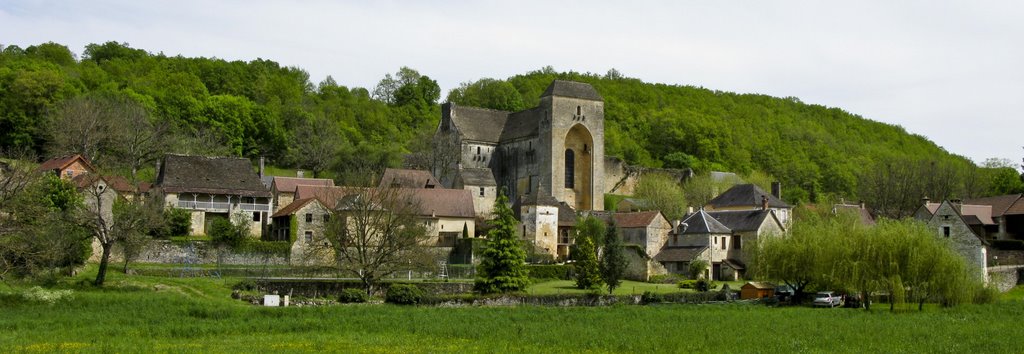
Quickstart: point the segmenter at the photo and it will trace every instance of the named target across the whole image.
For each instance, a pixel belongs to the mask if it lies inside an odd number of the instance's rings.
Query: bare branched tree
[[[136,238],[146,237],[145,233],[158,221],[159,217],[158,209],[161,204],[146,200],[138,196],[121,196],[102,179],[93,174],[85,176],[92,180],[83,189],[85,199],[84,204],[79,213],[79,223],[88,230],[99,243],[102,249],[98,273],[93,284],[97,286],[103,286],[112,251],[114,245],[130,239],[127,243],[134,243]]]
[[[112,140],[112,128],[113,120],[110,112],[111,100],[100,96],[80,96],[62,102],[53,110],[48,128],[49,142],[49,153],[56,156],[74,154],[80,154],[94,161],[100,161]]]
[[[374,285],[381,279],[399,271],[429,266],[432,259],[426,246],[428,234],[420,215],[420,204],[409,190],[394,188],[369,188],[356,190],[340,198],[338,203],[323,233],[338,268],[343,273],[354,276],[360,279],[368,293],[372,293]]]
[[[457,134],[447,129],[442,129],[434,133],[424,133],[417,138],[412,147],[413,153],[406,156],[405,167],[415,169],[428,170],[444,185],[448,187],[452,186],[460,159],[460,146]]]
[[[294,147],[290,152],[291,158],[297,166],[308,169],[312,172],[314,178],[331,166],[336,158],[342,145],[341,136],[337,123],[326,117],[319,116],[311,119],[309,123],[298,127],[295,132]]]
[[[110,111],[114,124],[111,125],[113,137],[111,149],[120,164],[130,170],[133,183],[137,181],[137,174],[140,169],[153,163],[162,156],[167,144],[168,135],[170,127],[166,121],[154,121],[145,107],[133,101],[126,99],[120,99],[113,102]]]

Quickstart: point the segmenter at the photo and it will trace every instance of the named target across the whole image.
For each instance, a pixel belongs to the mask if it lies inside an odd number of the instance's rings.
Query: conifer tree
[[[508,203],[508,199],[502,190],[495,202],[494,209],[494,217],[491,221],[493,227],[487,234],[489,241],[488,246],[483,253],[483,258],[479,267],[478,277],[475,281],[475,290],[481,293],[492,293],[521,291],[527,286],[529,281],[525,265],[526,255],[515,233],[517,222]]]
[[[604,242],[604,250],[601,255],[601,261],[600,266],[602,279],[608,288],[609,294],[612,294],[615,288],[619,286],[629,262],[625,257],[622,241],[618,234],[614,221],[606,230]]]
[[[598,237],[603,234],[604,228],[603,222],[593,217],[586,217],[578,222],[575,238],[576,242],[573,257],[576,261],[575,265],[576,277],[576,286],[580,289],[592,289],[600,287],[602,283],[599,264],[594,240]]]

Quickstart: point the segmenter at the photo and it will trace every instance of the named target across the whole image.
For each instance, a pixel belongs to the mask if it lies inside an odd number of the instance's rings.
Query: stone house
[[[733,260],[733,247],[738,245],[731,229],[724,225],[704,210],[699,211],[686,216],[670,235],[668,240],[655,258],[659,262],[671,273],[687,274],[690,263],[698,259],[706,261],[709,267],[703,275],[688,274],[691,278],[702,277],[713,280],[737,280],[744,267],[736,265],[738,262]]]
[[[866,207],[865,203],[853,204],[846,203],[845,199],[840,202],[833,205],[832,212],[833,214],[846,213],[852,213],[856,215],[862,224],[869,226],[877,224],[874,218]]]
[[[653,258],[656,256],[666,242],[672,226],[660,211],[644,211],[640,212],[636,212],[614,213],[612,216],[619,235],[625,244],[632,244],[640,246],[648,257]]]
[[[301,185],[318,186],[334,186],[333,180],[329,179],[273,176],[271,180],[269,187],[273,202],[273,209],[275,213],[291,203],[295,200],[295,196],[296,188]]]
[[[992,217],[992,206],[988,205],[975,205],[962,203],[960,200],[950,200],[950,204],[955,208],[962,218],[974,233],[983,239],[988,239],[995,236],[990,236],[988,232],[996,230],[998,226]],[[925,197],[922,205],[914,214],[914,218],[926,221],[930,219],[943,204],[931,202]]]
[[[251,221],[250,231],[253,236],[260,237],[269,224],[269,217],[271,213],[271,194],[261,182],[249,159],[230,157],[211,157],[168,154],[164,158],[159,170],[155,187],[163,194],[165,206],[189,210],[192,215],[192,235],[206,235],[209,224],[216,218],[226,218],[233,220],[244,218]]]
[[[966,200],[964,203],[970,205],[983,205],[991,207],[991,215],[994,225],[985,225],[985,233],[988,238],[1003,240],[1021,239],[1024,238],[1024,194],[1011,194],[1006,195]]]
[[[79,175],[89,173],[95,173],[96,170],[87,159],[80,155],[76,154],[74,155],[64,156],[51,159],[44,162],[38,166],[37,171],[42,172],[51,172],[65,179],[71,179]]]
[[[568,229],[566,229],[564,235],[560,229],[560,219],[567,218],[569,213],[574,220],[576,215],[569,207],[569,212],[562,212],[559,201],[547,193],[533,193],[521,197],[513,206],[513,211],[517,213],[516,217],[520,222],[520,238],[537,253],[549,254],[553,257],[566,258],[569,254],[569,249],[572,242]],[[575,220],[570,227],[575,226]]]
[[[463,189],[469,191],[473,198],[474,208],[481,219],[487,219],[492,216],[495,199],[498,193],[497,184],[492,173],[489,169],[481,168],[462,168],[456,176],[452,188],[455,189]]]
[[[728,258],[731,263],[731,267],[739,271],[741,277],[745,267],[745,264],[749,262],[749,255],[745,248],[755,244],[758,239],[764,237],[777,237],[783,235],[787,229],[774,210],[766,209],[762,210],[748,210],[712,211],[707,213],[732,231],[730,238],[723,241],[728,251]]]
[[[781,223],[786,227],[790,226],[791,222],[791,216],[793,207],[781,200],[781,184],[777,182],[772,182],[772,193],[768,193],[754,184],[742,184],[736,185],[717,196],[707,203],[703,208],[710,212],[715,211],[764,210],[772,209]]]
[[[982,236],[975,232],[976,227],[971,225],[972,217],[965,217],[961,212],[962,206],[947,200],[937,204],[930,216],[927,212],[922,212],[921,209],[930,210],[927,201],[915,216],[921,220],[925,221],[929,227],[935,231],[937,236],[944,240],[948,241],[955,251],[961,255],[967,262],[968,266],[974,268],[979,278],[987,281],[988,277],[987,260],[987,247],[988,243]]]
[[[317,250],[317,242],[324,242],[324,229],[331,216],[330,209],[323,204],[320,199],[314,198],[296,199],[272,215],[272,231],[269,240],[280,241],[292,241],[290,259],[292,264],[321,264],[323,260],[321,256],[324,252],[307,252],[311,250]]]
[[[442,176],[442,183],[452,188],[460,177],[463,190],[484,188],[484,203],[493,202],[497,195],[487,195],[490,179],[495,182],[495,190],[506,189],[511,201],[525,195],[543,193],[578,210],[599,210],[603,209],[604,177],[604,100],[591,85],[578,82],[554,80],[544,92],[537,107],[517,112],[511,112],[459,106],[449,103],[442,105],[442,116],[436,131],[438,138],[454,137],[459,155],[457,166],[450,166],[456,174],[450,178]],[[481,178],[484,173],[489,173],[491,178]]]

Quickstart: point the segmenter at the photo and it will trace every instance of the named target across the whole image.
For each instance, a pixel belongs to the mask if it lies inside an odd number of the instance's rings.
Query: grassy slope
[[[868,312],[846,309],[774,308],[744,305],[688,306],[684,305],[583,308],[522,307],[514,308],[447,308],[376,305],[335,306],[314,308],[259,308],[228,299],[230,285],[235,279],[190,279],[112,276],[111,286],[106,290],[76,289],[74,299],[52,305],[11,303],[6,296],[0,306],[0,347],[8,351],[143,351],[169,352],[192,351],[234,352],[239,351],[436,352],[555,351],[580,352],[708,352],[724,350],[743,352],[787,351],[892,352],[1017,352],[1020,346],[1008,338],[1021,338],[1024,332],[1017,322],[1024,314],[1021,290],[1008,296],[1015,298],[994,305],[891,314],[885,311]],[[11,292],[9,287],[0,286],[0,292]]]

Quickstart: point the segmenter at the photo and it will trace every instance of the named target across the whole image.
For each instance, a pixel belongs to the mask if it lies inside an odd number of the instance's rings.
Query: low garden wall
[[[214,264],[218,263],[232,265],[289,265],[288,256],[279,253],[268,252],[225,250],[219,254],[217,249],[206,242],[200,242],[182,243],[165,240],[152,240],[144,248],[139,255],[132,262],[145,263],[174,264]],[[111,255],[111,262],[122,262],[124,258],[120,249],[116,247]],[[97,258],[101,253],[98,243],[94,242],[92,258]]]

